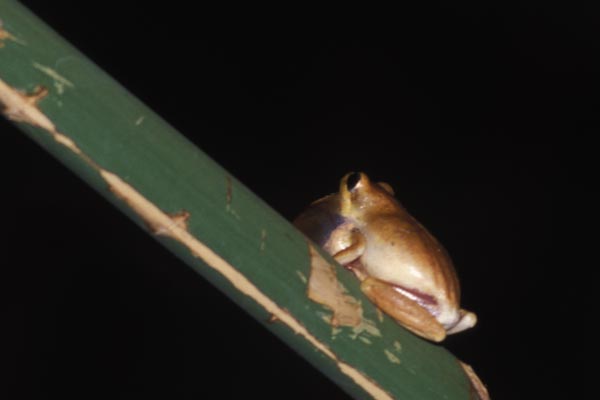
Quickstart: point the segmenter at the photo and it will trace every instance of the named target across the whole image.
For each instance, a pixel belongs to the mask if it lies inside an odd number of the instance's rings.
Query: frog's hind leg
[[[446,332],[444,328],[430,312],[415,301],[411,299],[397,290],[392,285],[372,277],[367,277],[361,284],[361,289],[370,300],[374,302],[376,306],[399,322],[403,326],[418,335],[432,341],[439,342],[443,340],[446,336]]]

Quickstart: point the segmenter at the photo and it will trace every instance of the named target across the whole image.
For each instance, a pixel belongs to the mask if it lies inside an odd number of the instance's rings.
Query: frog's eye
[[[346,180],[346,186],[348,191],[351,191],[356,188],[356,187],[360,181],[363,174],[354,172],[349,174]]]

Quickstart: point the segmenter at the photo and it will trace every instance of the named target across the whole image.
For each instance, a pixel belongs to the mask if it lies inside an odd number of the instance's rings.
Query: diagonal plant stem
[[[330,326],[331,310],[307,298],[306,277],[310,276],[312,267],[327,260],[302,235],[234,178],[16,1],[0,0],[0,106],[4,116],[14,121],[21,130],[62,162],[141,227],[260,321],[274,321],[266,326],[354,397],[385,399],[467,399],[471,397],[468,380],[455,358],[443,348],[417,338],[377,312],[361,293],[355,280],[347,274],[338,274],[337,279],[346,296],[360,305],[358,322],[350,326]]]

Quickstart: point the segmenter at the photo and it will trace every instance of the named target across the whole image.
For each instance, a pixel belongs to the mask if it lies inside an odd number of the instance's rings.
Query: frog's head
[[[343,216],[353,218],[357,220],[363,220],[367,219],[374,214],[380,215],[396,211],[399,205],[395,199],[393,190],[389,184],[382,182],[376,183],[371,181],[365,173],[359,172],[352,172],[345,175],[340,182],[339,197],[340,195],[340,214]]]

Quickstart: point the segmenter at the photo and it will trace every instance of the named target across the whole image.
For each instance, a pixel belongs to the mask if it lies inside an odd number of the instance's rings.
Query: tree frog
[[[342,178],[338,192],[319,199],[295,219],[294,223],[299,229],[333,256],[336,261],[349,270],[361,281],[361,290],[377,307],[414,333],[435,342],[442,341],[446,336],[473,327],[477,322],[476,314],[460,308],[459,303],[460,292],[458,279],[451,260],[444,248],[394,197],[393,189],[386,183],[372,182],[365,173],[349,173]]]

